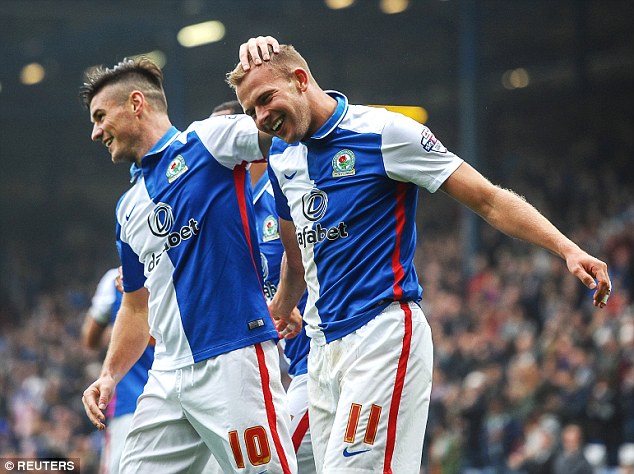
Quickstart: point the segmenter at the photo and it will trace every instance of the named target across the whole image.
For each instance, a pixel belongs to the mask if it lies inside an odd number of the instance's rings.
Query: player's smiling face
[[[284,77],[268,66],[254,66],[246,75],[236,90],[237,95],[246,113],[254,119],[258,128],[266,133],[274,135],[288,143],[294,143],[304,138],[309,134],[310,114],[304,95],[302,85],[295,76]]]
[[[136,126],[129,102],[121,99],[119,91],[114,86],[106,86],[96,94],[91,101],[90,106],[91,119],[93,126],[91,137],[93,141],[100,141],[108,148],[113,163],[128,162],[135,162],[138,158],[133,144],[137,142],[134,136]]]

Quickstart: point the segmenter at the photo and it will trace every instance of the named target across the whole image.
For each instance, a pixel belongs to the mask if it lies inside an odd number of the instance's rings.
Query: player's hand
[[[274,38],[270,36],[259,36],[256,38],[251,38],[240,46],[239,54],[240,62],[244,71],[248,71],[251,68],[249,59],[252,59],[255,65],[260,65],[264,61],[270,60],[269,46],[271,46],[274,53],[279,53],[279,42]]]
[[[83,394],[82,399],[85,411],[92,424],[99,430],[105,429],[105,418],[104,411],[113,395],[115,386],[115,382],[113,378],[108,376],[102,376],[85,390]]]
[[[296,337],[302,329],[302,316],[297,307],[295,307],[291,313],[288,318],[280,318],[275,320],[275,325],[281,339],[290,339]]]
[[[120,293],[124,293],[123,284],[123,279],[122,266],[119,266],[117,275],[115,279],[115,284],[116,288]]]
[[[566,257],[566,263],[569,271],[582,281],[589,289],[596,289],[593,296],[593,302],[594,306],[601,308],[605,307],[608,301],[612,287],[608,272],[607,264],[581,250]]]

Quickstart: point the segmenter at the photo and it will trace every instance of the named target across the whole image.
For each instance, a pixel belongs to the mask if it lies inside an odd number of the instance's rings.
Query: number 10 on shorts
[[[370,412],[366,428],[363,442],[366,444],[373,445],[377,433],[382,407],[374,404],[370,407]],[[354,403],[352,403],[350,409],[348,421],[344,437],[344,442],[349,443],[354,443],[358,427],[362,409],[362,405]]]
[[[244,440],[245,448],[250,464],[256,466],[266,464],[271,460],[271,452],[266,429],[262,426],[256,426],[245,429],[244,434]],[[237,468],[245,468],[245,462],[240,442],[238,431],[232,431],[228,433],[229,441],[233,453]]]

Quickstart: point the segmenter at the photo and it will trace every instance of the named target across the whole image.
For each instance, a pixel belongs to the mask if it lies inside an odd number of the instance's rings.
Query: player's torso
[[[311,325],[331,326],[332,337],[342,336],[352,328],[342,320],[357,318],[353,324],[358,327],[374,316],[380,306],[394,297],[394,287],[405,275],[411,296],[417,294],[418,286],[408,262],[412,259],[415,245],[415,217],[417,189],[414,184],[394,181],[386,175],[383,159],[381,131],[380,125],[361,126],[355,129],[348,128],[339,126],[325,138],[284,147],[280,155],[274,149],[269,159],[280,188],[287,200],[296,229],[296,238],[301,249],[310,293],[306,316]]]
[[[246,184],[246,171],[242,165],[232,169],[218,163],[193,131],[186,138],[181,136],[160,152],[143,158],[143,175],[121,201],[117,213],[122,241],[130,246],[141,262],[150,294],[149,316],[152,333],[157,342],[156,357],[158,364],[176,360],[180,365],[197,361],[247,345],[269,339],[276,336],[261,288],[261,281],[255,259],[258,252],[257,239],[251,226],[253,213],[249,188]]]

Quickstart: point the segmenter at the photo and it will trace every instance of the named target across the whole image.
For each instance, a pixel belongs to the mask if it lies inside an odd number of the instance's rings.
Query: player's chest
[[[306,219],[314,222],[324,216],[327,210],[331,209],[329,213],[354,213],[354,209],[364,209],[395,184],[386,175],[379,149],[368,147],[357,147],[343,143],[338,145],[313,149],[304,149],[290,150],[285,156],[277,157],[273,164],[280,187],[288,202],[293,218],[296,222]]]

